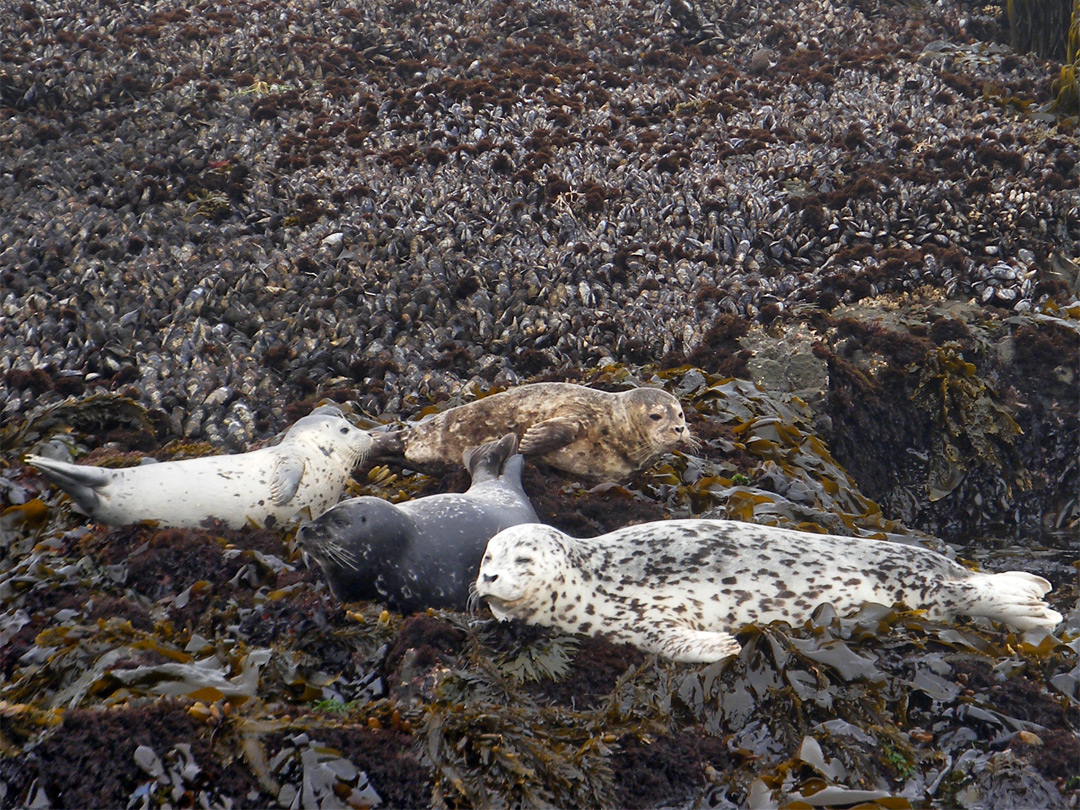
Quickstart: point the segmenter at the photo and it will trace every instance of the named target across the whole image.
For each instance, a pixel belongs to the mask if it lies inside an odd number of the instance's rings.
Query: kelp
[[[1021,52],[1032,51],[1044,58],[1060,60],[1065,56],[1066,45],[1071,17],[1075,16],[1075,0],[1006,0],[1006,9],[1012,47]]]
[[[900,531],[898,524],[885,520],[878,505],[860,493],[856,482],[832,456],[828,448],[811,426],[812,415],[806,403],[794,396],[780,398],[748,381],[707,375],[696,369],[684,367],[662,373],[659,378],[694,411],[730,426],[734,440],[727,449],[755,460],[745,473],[735,472],[733,467],[684,452],[685,466],[661,465],[655,477],[668,487],[648,494],[667,502],[676,514],[738,520],[848,535],[881,536]]]
[[[161,756],[150,746],[140,745],[136,748],[133,757],[134,762],[147,778],[132,793],[126,807],[142,810],[153,808],[168,810],[192,806],[195,796],[199,797],[201,806],[213,810],[225,810],[230,807],[231,797],[221,795],[196,759],[190,744],[178,742]]]
[[[1073,0],[1071,18],[1068,31],[1065,60],[1052,88],[1055,98],[1053,108],[1057,113],[1067,116],[1080,116],[1080,0]]]
[[[1076,117],[1080,112],[1080,9],[1080,0],[1007,0],[1005,6],[1012,47],[1019,52],[1032,51],[1041,57],[1064,62],[1050,89],[1054,97],[1049,109],[1058,115]]]
[[[281,784],[276,796],[278,804],[283,807],[299,806],[309,808],[367,807],[377,806],[383,801],[370,784],[367,775],[339,751],[312,738],[305,732],[286,737],[286,744],[268,764],[269,773]]]
[[[1000,470],[1009,469],[1014,470],[1009,484],[1025,488],[1029,487],[1028,475],[1018,463],[1014,447],[1016,439],[1022,431],[989,383],[978,375],[976,365],[966,360],[958,344],[946,343],[928,357],[920,369],[913,399],[931,414],[935,422],[945,428],[935,434],[938,444],[931,456],[927,492],[931,501],[941,500],[959,486],[967,470],[974,465],[990,465]]]
[[[39,443],[54,437],[65,437],[73,432],[99,435],[121,430],[154,437],[156,433],[148,411],[144,406],[125,396],[105,391],[98,391],[84,396],[67,398],[63,401],[32,409],[24,420],[10,422],[0,429],[0,443],[7,452],[26,452]]]

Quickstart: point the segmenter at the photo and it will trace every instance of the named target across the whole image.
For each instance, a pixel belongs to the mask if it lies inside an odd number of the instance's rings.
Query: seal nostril
[[[484,576],[485,582],[493,582],[497,580],[499,575],[497,574],[485,574]]]

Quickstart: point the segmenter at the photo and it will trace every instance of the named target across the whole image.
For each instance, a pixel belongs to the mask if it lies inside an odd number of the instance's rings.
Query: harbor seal
[[[338,500],[352,471],[373,443],[369,433],[351,424],[337,406],[321,405],[291,426],[277,445],[239,454],[152,463],[116,469],[68,463],[28,454],[26,462],[38,468],[48,479],[65,491],[82,511],[104,524],[121,525],[147,520],[171,527],[197,527],[209,520],[221,520],[233,529],[249,525],[273,527],[299,514],[318,516]]]
[[[748,623],[784,620],[796,625],[806,622],[818,604],[829,601],[842,616],[871,601],[926,609],[930,617],[947,621],[957,616],[985,616],[1019,629],[1056,626],[1063,618],[1041,599],[1052,587],[1046,579],[1024,572],[974,573],[936,552],[892,542],[817,534],[731,521],[698,519],[652,522],[622,529],[591,539],[574,539],[547,525],[518,526],[501,532],[490,540],[476,579],[476,595],[486,600],[497,619],[514,618],[571,632],[600,634],[682,662],[711,662],[739,652],[740,646],[732,634]]]
[[[467,493],[434,495],[394,505],[379,498],[366,496],[344,500],[316,520],[302,527],[297,535],[302,548],[318,561],[334,595],[342,601],[377,600],[404,614],[432,607],[464,609],[488,539],[503,529],[517,524],[539,521],[521,485],[523,458],[516,454],[517,437],[509,433],[501,439],[464,452],[463,461],[473,480]]]
[[[419,469],[457,463],[465,449],[497,438],[509,430],[519,436],[519,452],[569,473],[593,480],[622,481],[653,463],[660,456],[682,443],[693,444],[681,405],[674,396],[658,388],[638,388],[615,394],[571,383],[549,382],[524,385],[444,411],[403,430],[379,435],[372,454],[381,457],[401,456]]]

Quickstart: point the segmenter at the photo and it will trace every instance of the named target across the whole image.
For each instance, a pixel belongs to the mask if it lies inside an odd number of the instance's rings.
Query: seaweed
[[[316,569],[309,571],[290,531],[162,530],[149,525],[110,529],[86,524],[22,466],[5,471],[22,508],[6,511],[9,565],[0,579],[0,640],[5,678],[1,688],[4,808],[18,802],[139,806],[339,804],[406,806],[659,806],[665,804],[859,803],[877,807],[946,806],[955,801],[1056,801],[1079,787],[1068,782],[1078,723],[1075,616],[1062,635],[1005,633],[985,623],[941,625],[913,612],[873,604],[843,620],[825,606],[800,628],[780,623],[743,629],[741,654],[711,665],[675,664],[608,641],[496,621],[482,608],[473,614],[433,611],[402,618],[373,603],[337,604]],[[602,388],[660,384],[681,398],[701,445],[672,456],[623,485],[586,488],[558,472],[527,463],[525,480],[542,516],[564,527],[608,532],[635,516],[706,515],[873,537],[918,536],[885,516],[829,451],[807,402],[687,366],[660,371],[613,366],[583,372],[581,379]],[[912,391],[947,414],[945,435],[960,453],[991,443],[1005,469],[1016,468],[1010,449],[1022,436],[1002,414],[1010,407],[950,340],[962,331],[941,326],[925,363],[911,362]],[[76,801],[65,795],[59,762],[88,756],[88,739],[114,739],[116,717],[136,728],[98,786],[82,785]],[[462,470],[439,478],[377,466],[351,485],[351,490],[399,500],[466,485]],[[1033,330],[1025,320],[1016,330],[1015,362],[1042,372],[1069,336]],[[915,347],[881,333],[871,338],[899,353]],[[455,402],[415,404],[436,411]]]

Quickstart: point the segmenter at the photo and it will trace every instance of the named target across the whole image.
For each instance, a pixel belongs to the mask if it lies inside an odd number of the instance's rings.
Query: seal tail
[[[107,484],[112,479],[108,471],[99,467],[84,465],[77,465],[51,459],[37,455],[31,454],[26,456],[25,462],[39,469],[48,479],[67,493],[75,503],[88,513],[93,514],[100,504],[100,500],[97,490]]]
[[[467,449],[463,454],[463,464],[470,474],[473,485],[485,481],[499,478],[508,460],[516,454],[518,446],[518,439],[515,433],[508,433],[500,439],[487,442],[476,447]]]
[[[1020,571],[1008,571],[994,574],[975,574],[971,577],[942,585],[946,592],[942,604],[950,613],[987,617],[1004,623],[1020,631],[1041,627],[1052,629],[1062,621],[1062,615],[1050,607],[1042,598],[1053,589],[1051,583],[1040,576]]]

